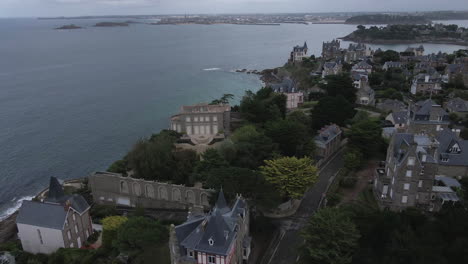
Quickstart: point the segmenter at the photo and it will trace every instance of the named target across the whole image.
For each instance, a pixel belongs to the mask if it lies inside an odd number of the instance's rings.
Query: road
[[[303,240],[300,235],[300,230],[304,227],[308,220],[318,208],[323,196],[326,191],[329,184],[334,175],[344,166],[342,149],[336,156],[325,165],[320,172],[318,181],[312,188],[307,191],[297,211],[293,216],[279,220],[277,223],[280,227],[277,237],[270,245],[262,260],[261,264],[293,264],[297,262],[298,258],[298,249],[301,245]]]

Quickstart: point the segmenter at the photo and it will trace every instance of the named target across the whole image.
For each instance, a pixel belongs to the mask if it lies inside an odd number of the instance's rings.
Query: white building
[[[63,191],[62,187],[56,178],[52,177],[50,183],[49,192],[46,199],[42,202],[32,201],[24,201],[20,209],[16,220],[18,231],[18,235],[24,251],[36,254],[38,253],[49,254],[54,252],[60,248],[80,248],[92,233],[92,225],[89,212],[90,206],[82,196],[78,195],[65,195]]]

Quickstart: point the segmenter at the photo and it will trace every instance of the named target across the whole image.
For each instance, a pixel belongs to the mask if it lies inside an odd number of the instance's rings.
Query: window
[[[404,183],[403,189],[405,190],[409,190],[410,188],[410,184],[408,183]]]
[[[210,121],[210,117],[208,116],[205,117],[205,122],[209,122]]]
[[[78,233],[78,226],[79,225],[75,224],[75,233],[79,234]]]
[[[390,172],[389,174],[390,171],[390,168],[387,168],[387,176],[390,176]]]
[[[443,162],[448,162],[449,159],[446,157],[442,157],[441,160]]]
[[[406,204],[408,200],[408,196],[402,196],[402,198],[401,202],[405,204]]]
[[[213,116],[213,121],[216,122],[217,122],[217,116]]]
[[[120,191],[123,193],[128,193],[128,186],[126,182],[125,181],[121,181],[120,184]]]
[[[210,246],[213,246],[214,245],[214,241],[211,237],[208,241]]]
[[[390,193],[390,197],[393,198],[393,190],[391,188]]]
[[[422,188],[423,182],[422,180],[419,180],[418,184],[418,188]]]
[[[411,170],[407,170],[406,173],[406,177],[412,177],[412,171]]]
[[[208,256],[208,263],[211,264],[215,264],[216,262],[216,257],[214,256]]]
[[[386,196],[388,192],[388,185],[384,185],[383,188],[382,193],[383,197],[385,195]]]
[[[189,116],[186,117],[186,122],[191,122],[191,117]]]
[[[71,232],[70,229],[67,233],[68,239],[71,240]]]
[[[410,166],[414,166],[415,164],[415,158],[414,157],[410,157],[409,156],[407,165]]]
[[[394,185],[395,179],[395,177],[392,177],[392,185]]]
[[[194,122],[198,122],[198,117],[194,117]]]
[[[43,244],[43,239],[42,238],[41,231],[38,229],[37,228],[38,237],[41,244]]]
[[[194,258],[195,255],[193,250],[188,250],[188,255],[190,258]]]
[[[202,117],[204,116],[200,117],[200,122],[204,122],[204,117]]]
[[[76,221],[76,215],[73,213],[72,215],[73,221]]]

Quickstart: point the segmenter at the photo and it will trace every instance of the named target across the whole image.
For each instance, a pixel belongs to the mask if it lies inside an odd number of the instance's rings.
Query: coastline
[[[375,44],[389,45],[408,44],[421,44],[419,43],[435,44],[456,45],[468,47],[468,41],[461,41],[439,40],[424,40],[420,39],[414,40],[400,40],[396,39],[392,40],[382,40],[384,39],[377,40],[361,39],[346,37],[340,37],[342,38],[337,38],[344,41],[349,41],[358,43]]]

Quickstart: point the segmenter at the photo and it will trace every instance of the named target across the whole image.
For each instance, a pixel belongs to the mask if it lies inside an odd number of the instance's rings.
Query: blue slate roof
[[[62,230],[65,222],[68,210],[63,207],[62,205],[56,204],[45,203],[33,201],[24,201],[19,211],[16,221],[19,224],[24,224],[42,227],[55,229]]]
[[[240,216],[247,208],[245,201],[239,197],[232,209],[228,207],[222,191],[220,191],[217,202],[213,210],[208,215],[193,219],[191,219],[175,228],[176,235],[182,250],[184,248],[207,253],[227,256],[237,235],[237,231],[236,224]],[[213,240],[213,244],[209,243]]]
[[[445,129],[438,134],[436,138],[439,143],[438,151],[439,155],[438,158],[439,164],[443,165],[464,166],[468,166],[468,140],[463,140],[457,137],[457,135],[449,129]],[[456,152],[450,150],[454,145],[458,145],[460,151]]]

